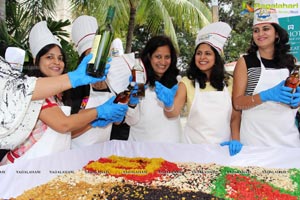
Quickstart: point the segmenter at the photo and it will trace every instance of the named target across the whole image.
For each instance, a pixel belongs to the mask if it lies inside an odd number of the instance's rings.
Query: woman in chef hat
[[[95,108],[88,109],[80,114],[70,115],[70,107],[63,105],[61,95],[58,94],[53,96],[46,98],[39,114],[39,116],[34,128],[26,140],[15,148],[6,154],[6,156],[2,159],[1,164],[12,163],[16,160],[33,158],[42,156],[69,149],[71,145],[71,131],[79,129],[88,124],[98,122],[97,118],[106,119],[105,123],[122,120],[127,110],[127,106],[123,105],[113,104],[112,101],[104,103],[104,104]],[[61,75],[66,69],[65,57],[58,41],[49,30],[45,21],[41,21],[32,27],[29,37],[29,44],[34,59],[34,63],[37,68],[32,75],[36,75],[38,77],[51,77]]]
[[[224,63],[222,56],[223,47],[231,31],[231,27],[227,24],[223,22],[216,22],[206,26],[199,31],[196,40],[196,47],[187,72],[187,76],[182,79],[178,86],[178,90],[176,94],[175,98],[164,98],[164,94],[168,97],[176,93],[163,89],[162,90],[161,100],[165,103],[165,114],[169,117],[178,116],[184,105],[187,104],[188,116],[186,126],[184,129],[184,140],[188,143],[205,143],[229,145],[230,155],[234,155],[241,150],[242,145],[239,141],[238,129],[239,123],[239,113],[233,110],[231,102],[232,78],[225,72]]]
[[[290,49],[288,33],[279,25],[276,10],[268,5],[274,5],[274,1],[256,0],[254,4],[260,6],[255,8],[251,44],[246,55],[242,56],[237,62],[234,73],[233,101],[235,109],[242,110],[241,127],[240,132],[241,138],[241,142],[246,145],[259,146],[277,146],[300,147],[300,142],[299,133],[295,124],[295,117],[300,100],[300,90],[299,86],[294,94],[290,93],[292,89],[284,86],[285,80],[295,65],[295,58],[289,53]]]

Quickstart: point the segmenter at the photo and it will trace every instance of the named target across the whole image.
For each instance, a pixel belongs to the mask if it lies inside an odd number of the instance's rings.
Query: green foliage
[[[30,12],[32,16],[31,19],[33,23],[39,22],[41,18],[46,17],[44,18],[54,17],[56,12],[56,3],[60,2],[56,0],[24,0],[22,1],[18,1],[17,5],[18,4],[27,11],[31,11]],[[35,19],[37,20],[39,21],[35,21]]]
[[[210,5],[211,0],[158,0],[152,1],[130,0],[71,0],[74,12],[74,17],[84,14],[95,16],[100,24],[104,22],[108,6],[112,4],[116,5],[116,15],[113,23],[115,28],[116,36],[122,39],[124,46],[126,42],[130,17],[129,13],[131,6],[136,7],[135,23],[132,41],[132,51],[141,50],[147,41],[152,35],[159,34],[165,34],[170,36],[178,48],[179,53],[179,69],[184,72],[190,60],[194,50],[194,41],[196,37],[197,31],[212,20]],[[53,17],[55,10],[55,3],[60,1],[42,0],[27,0],[20,3],[17,1],[6,1],[6,12],[7,14],[5,23],[0,23],[0,42],[4,42],[10,46],[16,46],[26,50],[30,60],[32,60],[28,45],[28,37],[30,29],[35,23],[42,20],[46,20],[51,31],[59,38],[67,57],[69,70],[76,68],[78,56],[74,50],[72,44],[68,42],[69,34],[63,29],[71,23],[69,20],[63,21],[54,21]],[[233,28],[231,36],[224,48],[225,58],[226,62],[236,61],[240,55],[246,52],[251,38],[252,14],[239,15],[243,9],[241,0],[219,0],[219,20],[226,22]],[[243,1],[243,2],[252,5],[254,0]]]
[[[195,48],[195,43],[196,33],[188,33],[183,30],[178,30],[176,35],[177,35],[178,42],[179,44],[180,52],[178,60],[178,67],[181,72],[181,75],[185,75],[186,70],[194,52]]]
[[[0,23],[0,41],[8,46],[15,46],[24,49],[26,52],[26,63],[30,65],[32,64],[32,56],[30,52],[28,41],[30,30],[34,24],[38,22],[43,20],[47,21],[47,25],[52,33],[57,36],[66,54],[68,63],[67,64],[69,70],[72,70],[77,67],[77,63],[78,55],[74,50],[72,45],[68,40],[69,34],[64,28],[72,23],[68,20],[61,20],[57,21],[53,20],[53,14],[55,10],[55,1],[45,0],[41,1],[39,0],[31,1],[33,0],[28,0],[21,3],[14,1],[6,1],[6,21]]]
[[[151,32],[150,35],[148,31],[145,26],[136,26],[134,30],[134,37],[132,43],[132,51],[141,51],[144,47],[147,42],[152,36]]]
[[[231,62],[237,60],[240,56],[246,52],[250,44],[252,33],[253,13],[249,13],[241,15],[241,13],[244,9],[242,5],[240,0],[221,0],[221,7],[219,13],[220,17],[220,21],[227,22],[232,28],[231,36],[228,41],[224,49],[225,56],[226,62]],[[253,7],[253,0],[250,0],[246,2]],[[232,5],[229,7],[224,5]]]
[[[228,62],[236,61],[240,56],[240,55],[245,53],[249,46],[251,40],[252,30],[251,31],[253,20],[253,13],[247,13],[242,15],[241,13],[244,9],[243,5],[248,4],[253,6],[254,0],[219,0],[219,20],[228,23],[232,28],[231,36],[224,47],[224,51],[225,61]],[[208,4],[212,1],[210,0],[203,0]]]
[[[171,38],[179,52],[181,50],[178,43],[175,26],[178,27],[188,33],[193,33],[198,29],[211,22],[211,13],[208,7],[202,1],[196,0],[153,0],[149,1],[143,0],[88,0],[71,0],[74,6],[73,8],[75,17],[76,16],[83,14],[91,15],[97,18],[99,24],[102,24],[106,15],[106,11],[109,4],[112,4],[116,6],[116,15],[113,24],[115,31],[117,35],[126,35],[126,40],[124,44],[126,53],[131,51],[131,45],[136,35],[132,36],[133,30],[143,26],[148,32],[148,34],[155,35],[163,33]]]

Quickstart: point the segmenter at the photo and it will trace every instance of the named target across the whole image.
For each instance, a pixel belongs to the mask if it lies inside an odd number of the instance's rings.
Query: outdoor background
[[[0,0],[0,40],[1,44],[19,47],[27,51],[27,59],[26,64],[31,64],[32,58],[28,46],[28,37],[31,27],[36,23],[42,20],[46,20],[51,31],[58,36],[67,56],[69,70],[73,70],[77,65],[77,55],[70,40],[71,23],[77,16],[85,14],[96,17],[99,25],[103,24],[105,19],[107,10],[109,5],[116,5],[116,12],[113,24],[115,32],[115,37],[121,38],[126,53],[142,49],[149,38],[154,35],[159,34],[165,34],[171,37],[179,53],[179,61],[178,66],[183,74],[194,50],[194,43],[198,30],[209,23],[216,21],[221,21],[226,22],[231,26],[233,30],[224,50],[224,57],[227,64],[235,61],[247,50],[251,36],[252,18],[251,6],[253,6],[253,0],[246,1],[236,0],[171,0],[18,0]],[[211,5],[217,2],[217,6]]]

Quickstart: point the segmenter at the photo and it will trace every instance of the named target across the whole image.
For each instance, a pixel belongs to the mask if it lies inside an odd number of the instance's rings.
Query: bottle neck
[[[112,22],[112,18],[108,17],[107,19],[106,17],[105,24],[111,24]]]
[[[135,58],[135,65],[139,65],[140,63],[140,62],[139,58]]]

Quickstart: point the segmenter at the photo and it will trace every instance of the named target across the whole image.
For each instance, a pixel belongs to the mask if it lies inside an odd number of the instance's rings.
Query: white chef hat
[[[272,5],[274,5],[274,1],[272,0],[255,0],[254,9],[254,17],[253,26],[264,23],[273,23],[277,24],[279,23],[278,21],[277,12],[275,8],[272,8]]]
[[[110,49],[110,56],[114,57],[115,56],[120,56],[124,54],[124,51],[122,42],[120,38],[115,38],[112,42]]]
[[[91,16],[83,15],[75,19],[72,25],[71,36],[76,48],[79,55],[80,56],[81,56],[83,52],[92,47],[94,37],[98,28],[98,24],[96,18]]]
[[[216,49],[219,53],[220,55],[223,50],[223,47],[232,29],[231,28],[227,23],[221,22],[214,22],[216,23],[212,23],[206,26],[199,31],[196,39],[195,44],[197,46],[201,43],[206,43],[210,45]]]
[[[5,59],[9,64],[10,62],[11,67],[20,71],[22,71],[25,58],[25,51],[23,49],[16,47],[8,47],[5,52]]]
[[[48,29],[46,21],[41,21],[34,25],[31,30],[29,36],[29,44],[31,52],[33,56],[34,59],[41,49],[47,45],[51,44],[55,44],[61,47],[61,46],[60,42],[56,39],[49,29]]]

